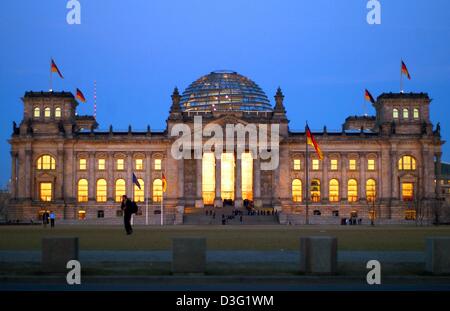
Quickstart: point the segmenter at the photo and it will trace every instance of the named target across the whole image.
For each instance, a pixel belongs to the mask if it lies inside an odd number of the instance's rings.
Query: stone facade
[[[427,94],[381,94],[375,103],[376,117],[352,117],[346,120],[340,132],[312,132],[323,151],[324,158],[315,166],[316,153],[310,148],[309,159],[305,158],[306,133],[290,131],[283,102],[284,96],[279,89],[275,97],[276,104],[272,111],[218,111],[198,112],[186,111],[180,104],[180,96],[176,89],[172,96],[172,104],[167,122],[167,129],[162,132],[148,131],[138,132],[129,128],[128,132],[98,131],[95,119],[89,116],[81,117],[76,114],[77,103],[72,93],[58,92],[27,92],[23,98],[24,116],[19,126],[14,125],[11,143],[12,171],[11,198],[8,219],[37,220],[44,209],[56,212],[57,219],[72,222],[95,220],[101,223],[121,222],[119,206],[115,199],[118,178],[125,180],[125,192],[129,195],[133,193],[132,174],[144,182],[144,202],[139,203],[142,212],[135,216],[135,223],[160,224],[161,203],[154,199],[155,181],[165,176],[168,185],[163,200],[164,224],[182,224],[185,209],[204,208],[202,188],[202,159],[177,160],[171,155],[171,148],[177,138],[169,135],[176,124],[184,123],[194,130],[194,117],[202,115],[204,128],[211,123],[224,127],[228,124],[279,124],[279,166],[274,170],[260,170],[260,158],[253,159],[253,203],[255,208],[272,208],[277,209],[280,223],[302,224],[306,222],[306,187],[305,160],[309,161],[309,181],[316,180],[320,181],[319,198],[309,199],[308,217],[310,223],[340,223],[341,218],[348,218],[352,215],[365,221],[374,213],[378,222],[393,223],[403,222],[418,212],[426,219],[433,221],[433,207],[442,193],[439,172],[442,142],[438,125],[435,129],[429,117],[430,100]],[[221,161],[216,159],[214,206],[221,208],[223,204],[221,197]],[[233,204],[237,208],[242,208],[241,178],[236,178]],[[106,181],[106,198],[100,200],[97,189],[99,179]],[[375,181],[373,202],[367,199],[367,182],[370,178]],[[415,162],[409,169],[400,169],[399,162],[405,155]],[[86,197],[80,196],[80,179],[87,180]],[[294,202],[293,180],[302,182],[296,191],[299,196]],[[413,196],[405,199],[405,184],[411,185]],[[235,176],[241,176],[240,159],[236,159]],[[352,187],[357,198],[350,200],[348,187]],[[44,187],[49,187],[48,197],[43,198]],[[357,186],[349,186],[349,179],[356,180]],[[53,162],[41,159],[44,155],[49,155]],[[329,182],[333,179],[338,181],[337,188]],[[123,159],[123,167],[118,166],[117,159]],[[331,189],[334,197],[330,199]]]

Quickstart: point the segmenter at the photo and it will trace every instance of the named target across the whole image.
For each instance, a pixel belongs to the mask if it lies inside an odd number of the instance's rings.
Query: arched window
[[[160,179],[155,179],[153,182],[153,194],[152,196],[153,202],[158,203],[156,202],[161,202],[162,198],[163,191],[162,190],[162,180]]]
[[[358,198],[358,185],[356,180],[354,179],[350,179],[348,182],[348,201],[351,202],[356,202]]]
[[[48,107],[47,106],[44,110],[44,117],[46,118],[50,118],[51,116],[51,109]]]
[[[413,118],[416,120],[420,119],[419,118],[419,110],[418,108],[414,108],[413,113]]]
[[[122,196],[125,195],[126,195],[126,183],[124,179],[117,179],[115,185],[115,201],[117,202],[121,202],[122,200]]]
[[[39,107],[35,107],[34,110],[33,114],[34,118],[40,118],[40,109]]]
[[[398,119],[399,117],[399,112],[397,108],[394,108],[393,111],[393,119]]]
[[[88,181],[85,179],[80,179],[78,182],[78,202],[87,202],[88,200]]]
[[[366,198],[368,202],[374,202],[376,198],[376,181],[373,179],[368,179],[366,182]]]
[[[144,180],[140,179],[138,179],[138,182],[140,186],[140,189],[135,183],[134,186],[134,201],[137,202],[144,202],[145,200],[145,187]]]
[[[54,158],[52,156],[48,155],[44,155],[40,157],[39,157],[37,161],[37,169],[40,170],[55,170],[56,168],[56,162]]]
[[[55,118],[59,118],[57,119],[61,118],[61,109],[60,107],[56,107],[55,110]]]
[[[401,157],[398,162],[398,169],[401,170],[416,170],[416,159],[411,156],[407,155]]]
[[[312,202],[320,202],[320,180],[318,179],[313,179],[311,182],[311,190],[310,188],[311,198]]]
[[[403,108],[403,119],[409,119],[409,110],[407,108]]]
[[[331,179],[329,183],[329,201],[332,202],[338,202],[339,200],[339,181],[336,179]]]
[[[297,179],[294,179],[292,182],[292,196],[293,202],[301,202],[302,200],[302,184],[301,180]]]
[[[99,179],[98,181],[97,179],[96,196],[96,201],[99,202],[106,202],[107,200],[107,181],[104,179]]]

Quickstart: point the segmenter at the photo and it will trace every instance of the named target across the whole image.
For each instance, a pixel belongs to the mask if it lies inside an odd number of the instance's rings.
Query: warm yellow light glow
[[[416,160],[411,156],[404,156],[400,158],[398,162],[398,169],[401,170],[416,170]]]
[[[310,190],[311,198],[312,202],[320,202],[320,180],[318,179],[313,179],[311,182]]]
[[[221,158],[221,196],[223,200],[228,199],[234,200],[234,195],[235,175],[234,173],[235,169],[234,153],[222,153]]]
[[[98,159],[98,170],[105,170],[106,168],[106,160],[102,158],[100,159]]]
[[[152,199],[154,203],[161,202],[163,193],[162,184],[162,180],[160,179],[155,179],[153,182],[153,192]]]
[[[49,155],[44,155],[40,157],[39,157],[37,161],[37,169],[40,170],[55,170],[56,166],[56,162],[54,158]]]
[[[313,159],[312,162],[312,170],[319,170],[319,159]]]
[[[60,107],[56,107],[55,112],[55,118],[59,118],[57,119],[61,118],[61,109]]]
[[[301,180],[297,179],[294,179],[292,182],[292,196],[293,202],[302,202],[302,184]]]
[[[49,202],[52,201],[52,183],[50,182],[44,182],[40,183],[40,200],[45,202]]]
[[[356,160],[354,159],[350,159],[349,162],[349,170],[353,171],[356,170]]]
[[[336,159],[331,159],[330,162],[330,170],[334,171],[338,170],[338,160]]]
[[[122,196],[125,195],[126,195],[126,183],[124,179],[118,179],[116,180],[115,189],[115,201],[117,202],[121,202],[122,200]]]
[[[154,169],[157,170],[161,170],[162,166],[162,160],[160,159],[155,159],[154,162]]]
[[[294,159],[294,170],[299,171],[297,170],[301,170],[301,160],[299,159]]]
[[[419,110],[416,108],[414,108],[413,112],[413,116],[415,120],[419,119]]]
[[[96,198],[97,202],[106,202],[107,200],[107,183],[105,179],[100,179],[97,181],[96,194]]]
[[[374,171],[375,169],[375,159],[369,159],[367,160],[367,164],[368,168],[366,168],[370,171]]]
[[[399,117],[399,113],[398,109],[394,108],[393,111],[393,117],[394,119],[398,119]]]
[[[242,199],[253,200],[253,160],[252,156],[250,152],[246,153],[241,154],[241,162],[242,188]]]
[[[349,202],[356,202],[358,199],[358,188],[357,181],[354,179],[350,179],[348,182],[348,193],[347,197]]]
[[[204,153],[202,160],[202,191],[203,203],[206,205],[211,205],[214,203],[215,193],[215,158],[214,153]]]
[[[368,179],[366,183],[366,198],[368,202],[372,202],[375,200],[376,196],[376,181],[373,179]]]
[[[402,185],[402,197],[403,201],[412,201],[414,197],[414,187],[413,183],[407,182],[403,182]]]
[[[34,109],[34,114],[33,114],[35,118],[39,118],[40,116],[40,109],[41,108],[37,107],[35,108]]]
[[[329,201],[332,202],[338,202],[339,200],[339,181],[336,179],[331,179],[329,183]]]
[[[116,164],[116,169],[119,170],[124,170],[125,168],[124,159],[117,159]]]
[[[135,159],[135,169],[138,170],[143,170],[144,168],[143,159]]]
[[[406,108],[404,108],[403,111],[403,119],[409,119],[409,110]]]
[[[81,158],[80,160],[79,158],[79,170],[86,170],[87,168],[87,160],[85,158]]]
[[[47,106],[44,110],[44,114],[45,118],[50,118],[51,116],[51,109],[48,107]]]
[[[144,202],[145,200],[145,187],[144,180],[140,179],[138,179],[138,183],[140,184],[141,188],[141,189],[138,188],[136,184],[134,184],[134,201],[137,202]]]
[[[88,200],[88,181],[85,179],[80,179],[78,182],[78,202],[87,202]]]

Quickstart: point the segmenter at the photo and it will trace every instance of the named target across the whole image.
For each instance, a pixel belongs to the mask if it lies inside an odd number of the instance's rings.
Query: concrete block
[[[180,274],[198,273],[200,274],[205,273],[206,269],[206,238],[198,237],[181,237],[179,238],[174,238],[172,244],[172,272]]]
[[[426,261],[426,271],[436,275],[443,274],[450,274],[450,237],[430,237],[426,239],[426,255],[425,253]]]
[[[46,237],[42,239],[42,260],[41,262],[43,271],[48,272],[63,272],[67,271],[66,266],[67,262],[71,260],[78,260],[79,250],[79,243],[77,237]]]
[[[337,238],[328,236],[314,236],[312,237],[300,237],[300,272],[308,274],[337,274]]]

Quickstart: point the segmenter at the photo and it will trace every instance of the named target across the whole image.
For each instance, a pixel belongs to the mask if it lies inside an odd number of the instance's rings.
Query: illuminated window
[[[102,158],[100,159],[98,159],[98,170],[105,170],[106,168],[106,160]]]
[[[87,168],[87,159],[83,158],[80,158],[79,161],[79,170],[86,170]]]
[[[39,192],[40,199],[41,201],[48,202],[52,201],[52,183],[50,182],[41,182],[40,185],[40,194]]]
[[[162,168],[162,160],[160,159],[155,159],[154,162],[154,169],[157,170],[161,170]]]
[[[399,117],[399,113],[398,109],[394,108],[393,111],[393,117],[394,119],[398,119]]]
[[[124,160],[122,157],[121,159],[117,159],[116,162],[116,169],[119,170],[123,170],[125,169],[125,165]]]
[[[117,179],[115,185],[115,201],[117,202],[121,202],[122,200],[122,196],[125,195],[126,195],[126,183],[124,179]]]
[[[416,120],[420,119],[419,118],[419,109],[415,108],[414,107],[413,114],[413,118]]]
[[[368,159],[367,162],[367,169],[370,171],[374,171],[375,169],[375,159]]]
[[[373,179],[368,179],[366,182],[366,198],[368,202],[374,202],[376,197],[376,181]]]
[[[402,200],[405,201],[413,201],[414,195],[414,187],[413,183],[409,182],[403,182],[402,185]]]
[[[78,220],[84,220],[86,217],[86,212],[84,210],[80,210],[79,212],[78,210]]]
[[[153,202],[158,203],[156,202],[161,202],[163,193],[162,184],[162,180],[160,179],[155,179],[153,182],[153,194],[152,196]]]
[[[37,161],[37,169],[40,170],[55,170],[56,166],[56,162],[54,158],[52,156],[48,155],[44,155],[40,157],[39,157]]]
[[[44,114],[45,118],[50,118],[51,116],[51,109],[48,107],[47,106],[44,110]]]
[[[416,160],[411,156],[403,156],[399,159],[398,164],[398,169],[401,170],[416,170]]]
[[[351,202],[356,202],[358,199],[358,185],[356,180],[354,179],[350,179],[348,182],[348,201]]]
[[[214,153],[210,152],[211,153],[204,153],[202,160],[202,191],[203,203],[206,205],[211,205],[214,203],[215,193],[215,158]]]
[[[227,199],[234,200],[235,176],[235,161],[233,153],[222,153],[221,156],[221,196],[223,200]]]
[[[320,200],[320,180],[316,179],[313,179],[311,182],[310,193],[312,202],[319,202]]]
[[[403,111],[403,119],[409,119],[409,110],[406,108],[404,108]]]
[[[405,210],[405,220],[416,220],[416,210],[412,209],[407,209],[409,210]]]
[[[354,159],[349,159],[349,170],[354,171],[356,170],[356,160]]]
[[[332,202],[338,202],[339,200],[339,181],[336,179],[331,179],[329,183],[329,201]]]
[[[100,179],[97,181],[96,194],[96,201],[99,202],[106,202],[107,200],[107,181],[104,179]]]
[[[338,170],[338,160],[336,159],[331,159],[330,162],[330,170],[334,171]]]
[[[88,200],[88,181],[85,179],[80,179],[78,182],[78,202],[87,202]]]
[[[294,179],[292,182],[292,194],[293,202],[301,202],[302,200],[302,184],[301,180],[297,179]]]
[[[135,159],[135,169],[138,170],[143,170],[144,168],[144,163],[143,159]]]
[[[39,107],[35,107],[34,109],[34,113],[33,114],[34,118],[39,118],[40,116],[40,109]]]
[[[312,170],[317,171],[315,170],[319,170],[319,160],[317,159],[313,159],[312,162]]]
[[[60,107],[56,107],[55,110],[55,118],[59,118],[57,119],[61,118],[61,109]]]
[[[241,165],[242,195],[242,199],[246,199],[252,201],[253,199],[253,159],[251,153],[247,152],[246,153],[242,153],[241,158]]]
[[[143,180],[142,179],[138,179],[138,182],[141,188],[139,190],[139,188],[135,183],[134,186],[134,201],[139,202],[144,202],[145,200],[145,185]]]
[[[294,159],[294,170],[299,171],[297,170],[301,170],[301,163],[300,159]]]

